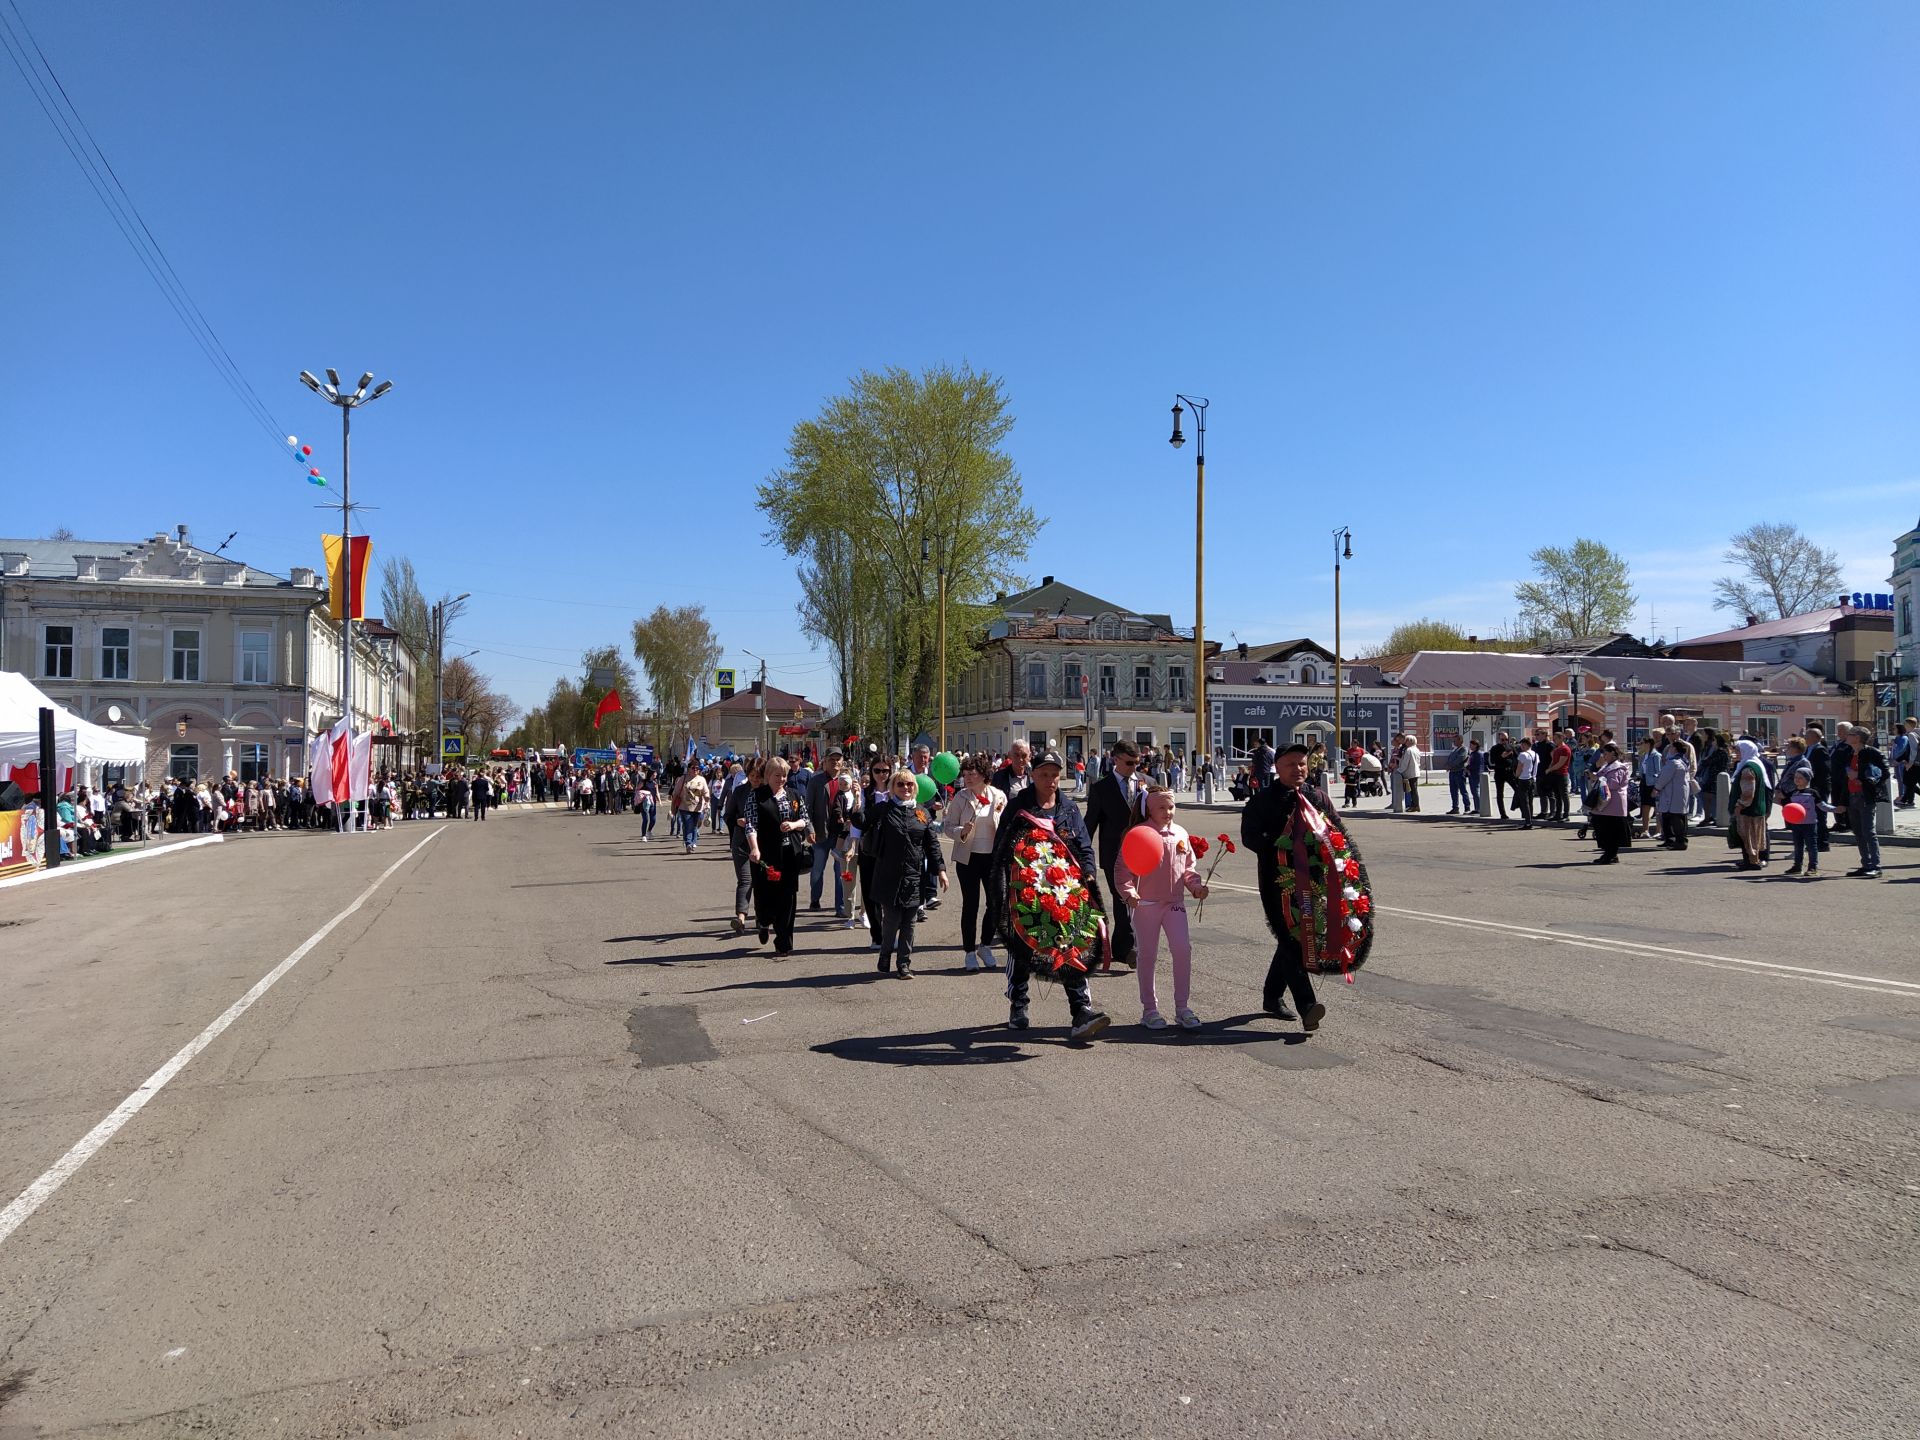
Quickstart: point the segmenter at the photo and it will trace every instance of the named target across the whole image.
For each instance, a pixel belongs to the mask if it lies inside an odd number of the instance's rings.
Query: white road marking
[[[1614,938],[1510,924],[1477,918],[1378,905],[1381,912],[1449,927],[1509,934],[1515,938],[1549,941],[1553,943],[1646,959],[1660,959],[1736,973],[1769,976],[1874,993],[1920,998],[1920,983],[1685,950]],[[1216,881],[1216,887],[1257,894],[1257,888]]]
[[[743,1019],[742,1024],[751,1024],[768,1018],[772,1018],[779,1012],[768,1012],[760,1016]]]
[[[130,1095],[0,1213],[0,1240],[1,1244],[204,1049],[247,1010],[344,920],[355,914],[380,886],[443,830],[444,826],[431,832],[364,889],[348,906],[335,915],[223,1012]]]
[[[0,889],[55,879],[74,874],[90,874],[116,865],[147,859],[158,858],[206,845],[224,843],[228,836],[213,834],[169,843],[155,848],[136,850],[130,853],[80,861],[64,860],[53,870],[40,870],[0,880]]]

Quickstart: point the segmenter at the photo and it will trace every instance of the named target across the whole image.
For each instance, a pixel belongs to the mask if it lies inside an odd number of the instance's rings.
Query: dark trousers
[[[1398,781],[1402,786],[1404,812],[1416,812],[1420,811],[1419,799],[1419,782],[1417,777],[1400,777]]]
[[[1306,970],[1298,944],[1289,936],[1280,936],[1263,985],[1263,1001],[1270,1006],[1277,1005],[1283,997],[1283,991],[1290,992],[1295,1002],[1296,1009],[1302,1012],[1316,1002],[1311,978]]]
[[[1609,861],[1616,859],[1619,851],[1630,843],[1629,821],[1626,816],[1593,814],[1589,822],[1595,839],[1599,846],[1603,858]]]
[[[798,869],[792,866],[780,870],[780,880],[769,879],[767,868],[763,865],[755,870],[755,891],[758,923],[771,931],[775,954],[786,953],[792,951],[799,879]]]
[[[735,874],[734,911],[736,915],[749,915],[754,903],[754,877],[748,846],[743,834],[735,834],[730,841],[730,854]]]
[[[1855,796],[1848,800],[1848,813],[1863,868],[1878,870],[1880,866],[1880,846],[1875,828],[1874,801]]]
[[[984,925],[980,923],[982,894],[989,891],[990,855],[983,853],[963,860],[956,867],[962,894],[962,905],[960,926],[964,950],[971,952],[977,948],[976,937],[981,944],[992,944],[996,937],[997,926],[994,906],[988,905]]]
[[[873,941],[879,943],[882,939],[883,906],[875,903],[873,887],[878,860],[862,854],[858,862],[860,889],[865,916]]]
[[[1660,831],[1663,841],[1673,848],[1681,850],[1688,848],[1688,817],[1685,813],[1663,812],[1660,817]]]
[[[913,951],[914,930],[919,907],[888,903],[883,908],[880,963],[883,967],[891,956],[896,960],[900,971],[904,973],[910,969]]]
[[[1508,788],[1514,784],[1511,774],[1496,774],[1493,778],[1493,792],[1498,812],[1498,819],[1507,820],[1506,797]]]
[[[1030,993],[1029,983],[1032,965],[1032,954],[1028,948],[1010,939],[1008,943],[1008,994],[1013,1008],[1023,1011],[1028,1007]],[[1068,1001],[1072,1022],[1077,1024],[1094,1009],[1085,975],[1072,971],[1072,978],[1060,977],[1060,987]]]
[[[1116,960],[1126,960],[1133,956],[1135,949],[1135,939],[1130,909],[1124,904],[1115,904],[1114,911],[1109,912],[1109,922],[1112,932],[1112,953]],[[1107,893],[1108,897],[1118,897],[1120,892],[1115,880],[1115,868],[1110,865],[1102,868],[1108,884]]]
[[[1523,822],[1523,828],[1531,828],[1533,821],[1532,805],[1533,801],[1533,782],[1516,778],[1512,783],[1513,793],[1514,816]]]

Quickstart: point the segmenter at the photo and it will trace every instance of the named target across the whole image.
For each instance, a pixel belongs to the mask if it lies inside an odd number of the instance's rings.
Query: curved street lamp
[[[1195,418],[1197,443],[1195,494],[1195,598],[1193,699],[1195,726],[1187,757],[1189,767],[1198,773],[1199,756],[1210,752],[1211,739],[1206,704],[1206,660],[1204,642],[1204,506],[1206,413],[1210,402],[1205,397],[1192,397],[1179,393],[1172,408],[1173,428],[1168,443],[1177,450],[1186,443],[1181,425],[1184,406],[1191,408]]]

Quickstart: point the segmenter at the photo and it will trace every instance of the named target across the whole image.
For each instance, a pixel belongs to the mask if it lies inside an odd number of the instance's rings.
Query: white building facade
[[[327,617],[325,585],[312,569],[297,568],[284,578],[192,546],[182,534],[139,541],[0,540],[0,667],[26,675],[53,699],[93,722],[146,739],[146,779],[237,774],[243,779],[285,778],[305,770],[305,738],[330,726],[340,716],[340,626]],[[410,730],[414,657],[385,627],[375,625],[375,636],[356,626],[353,650],[354,728]]]

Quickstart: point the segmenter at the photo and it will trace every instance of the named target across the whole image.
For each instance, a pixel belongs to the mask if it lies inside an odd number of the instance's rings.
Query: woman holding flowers
[[[1164,932],[1173,964],[1176,1020],[1183,1029],[1197,1030],[1202,1022],[1189,1005],[1192,959],[1185,899],[1205,900],[1209,890],[1196,870],[1204,845],[1174,821],[1175,795],[1164,785],[1151,784],[1145,792],[1146,826],[1159,835],[1161,844],[1157,866],[1142,874],[1131,869],[1124,847],[1115,870],[1119,895],[1133,912],[1138,984],[1143,1011],[1141,1024],[1150,1029],[1165,1029],[1168,1023],[1158,1009],[1155,973],[1160,936]]]
[[[1031,785],[1013,796],[1004,809],[992,856],[991,876],[1008,956],[1009,1027],[1018,1031],[1029,1027],[1029,979],[1036,966],[1060,981],[1069,1003],[1072,1039],[1090,1040],[1109,1026],[1109,1018],[1093,1007],[1086,975],[1098,957],[1100,925],[1105,921],[1093,849],[1077,805],[1058,788],[1064,762],[1056,752],[1047,751],[1033,764]]]
[[[762,788],[757,793],[756,815],[749,836],[749,853],[754,869],[760,940],[765,941],[771,931],[776,958],[793,954],[793,936],[799,871],[811,861],[812,831],[804,799],[787,786],[788,761],[775,755],[764,761]]]

